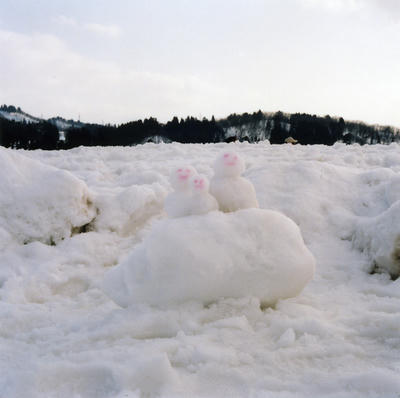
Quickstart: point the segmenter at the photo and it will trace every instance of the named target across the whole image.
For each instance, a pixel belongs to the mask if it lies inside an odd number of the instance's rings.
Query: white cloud
[[[308,7],[320,7],[328,9],[334,11],[354,11],[359,9],[363,7],[362,0],[297,0],[302,4]]]
[[[117,38],[117,37],[121,36],[122,32],[121,28],[119,26],[115,25],[104,25],[96,23],[89,23],[84,25],[84,28],[89,31],[100,35],[112,38]]]
[[[400,15],[400,1],[398,0],[364,0],[368,3],[377,8],[386,12],[391,16],[394,18],[398,18]]]
[[[119,26],[114,24],[108,25],[96,23],[80,23],[75,19],[71,17],[63,15],[58,15],[53,18],[53,22],[58,25],[62,26],[81,30],[96,34],[101,36],[115,39],[122,35],[122,30]]]
[[[54,17],[53,16],[53,21],[57,24],[65,26],[76,27],[78,26],[78,24],[76,20],[74,18],[63,15],[58,15]]]
[[[316,7],[328,9],[334,11],[356,12],[361,10],[374,12],[378,10],[387,13],[389,13],[391,17],[396,18],[400,15],[400,0],[297,0],[303,5],[309,7]]]
[[[60,115],[69,118],[77,118],[80,113],[82,120],[94,122],[122,122],[144,117],[155,116],[165,121],[173,115],[184,116],[190,114],[198,114],[200,108],[204,112],[212,112],[213,105],[209,99],[225,101],[223,93],[214,86],[195,76],[175,76],[166,74],[145,72],[122,67],[112,62],[99,61],[72,51],[63,41],[52,35],[37,34],[29,36],[23,34],[0,30],[0,48],[2,48],[2,61],[0,65],[0,74],[2,78],[2,89],[0,93],[0,103],[14,104],[36,115],[44,113],[46,117]]]

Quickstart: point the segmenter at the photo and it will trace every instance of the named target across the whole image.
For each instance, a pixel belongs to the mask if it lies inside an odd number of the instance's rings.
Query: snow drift
[[[196,300],[208,303],[224,298],[257,297],[262,304],[271,305],[279,299],[297,296],[313,276],[315,264],[314,257],[305,246],[299,229],[293,221],[278,212],[258,209],[246,209],[232,213],[211,212],[205,215],[163,220],[156,224],[143,242],[128,256],[126,260],[105,276],[104,288],[108,295],[121,306],[143,302],[154,305],[161,305]]]
[[[0,148],[0,184],[1,188],[0,195],[0,236],[5,239],[0,239],[0,245],[4,246],[11,241],[15,240],[19,243],[27,243],[33,241],[40,241],[44,243],[56,243],[62,239],[70,236],[74,230],[90,222],[95,217],[95,210],[91,201],[91,196],[85,183],[74,176],[70,173],[28,158],[14,151]]]

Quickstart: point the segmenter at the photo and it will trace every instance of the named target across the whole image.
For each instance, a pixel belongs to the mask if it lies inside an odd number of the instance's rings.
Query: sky
[[[264,111],[304,112],[320,115],[342,116],[347,119],[400,127],[400,0],[113,0],[0,0],[0,104],[13,104],[36,116],[48,117],[59,116],[92,122],[116,124],[152,116],[164,122],[175,116],[223,117],[233,113]]]

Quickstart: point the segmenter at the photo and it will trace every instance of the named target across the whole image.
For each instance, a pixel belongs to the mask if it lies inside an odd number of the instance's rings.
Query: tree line
[[[279,111],[274,113],[265,113],[258,111],[253,113],[231,114],[226,118],[218,120],[205,118],[199,119],[191,117],[180,119],[176,117],[164,124],[153,118],[134,121],[119,125],[105,125],[81,123],[65,130],[61,135],[56,125],[52,119],[35,123],[19,122],[5,119],[0,117],[0,145],[13,148],[34,149],[68,149],[79,146],[128,146],[140,144],[145,142],[174,141],[184,143],[206,143],[227,142],[236,140],[252,142],[269,139],[272,144],[283,144],[288,137],[292,137],[300,144],[317,144],[332,145],[336,142],[368,144],[400,142],[400,135],[398,130],[389,126],[374,126],[359,122],[347,122],[342,118],[326,116],[322,117],[303,113],[287,114]],[[13,107],[12,111],[18,111],[18,108]],[[6,109],[0,109],[10,111],[10,106]]]
[[[0,117],[0,145],[2,146],[20,149],[42,149],[49,150],[58,149],[59,145],[59,132],[56,126],[44,121],[36,123],[19,122],[5,119]]]

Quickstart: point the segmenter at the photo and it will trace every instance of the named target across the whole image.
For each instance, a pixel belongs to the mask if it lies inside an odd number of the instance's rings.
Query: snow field
[[[400,389],[400,279],[393,281],[387,272],[370,274],[379,257],[377,239],[394,242],[396,230],[386,226],[390,219],[396,220],[400,166],[400,147],[396,145],[367,147],[336,145],[332,147],[273,146],[265,142],[258,144],[222,144],[210,145],[148,144],[131,148],[82,148],[57,152],[33,151],[8,151],[0,175],[4,182],[13,169],[16,181],[38,181],[16,194],[8,191],[17,206],[26,202],[29,217],[33,217],[38,209],[49,217],[37,228],[44,233],[30,235],[31,225],[21,224],[20,234],[15,235],[10,227],[12,213],[1,213],[0,238],[9,240],[0,250],[0,396],[11,397],[216,397],[224,396],[241,397],[398,397]],[[125,309],[115,304],[101,289],[104,275],[116,266],[127,261],[165,218],[162,208],[165,195],[171,190],[168,179],[170,170],[182,164],[189,164],[211,179],[212,164],[217,154],[224,148],[234,149],[246,160],[245,176],[254,184],[260,208],[278,211],[290,218],[298,225],[308,248],[316,258],[316,276],[298,296],[278,301],[274,307],[262,308],[258,297],[224,298],[205,305],[197,300],[169,304],[163,308],[145,303],[137,303]],[[79,201],[66,202],[43,182],[41,166],[54,178],[54,172],[70,176],[68,195],[80,197],[77,193],[90,190],[91,207],[97,216],[86,233],[68,234],[54,246],[45,244],[47,238],[63,228],[51,223],[62,219],[44,211],[38,198],[43,194],[62,215],[81,209]],[[35,165],[22,170],[18,167],[31,159]],[[33,241],[23,245],[26,235]],[[3,188],[0,198],[8,200]],[[395,246],[388,243],[386,254]]]

